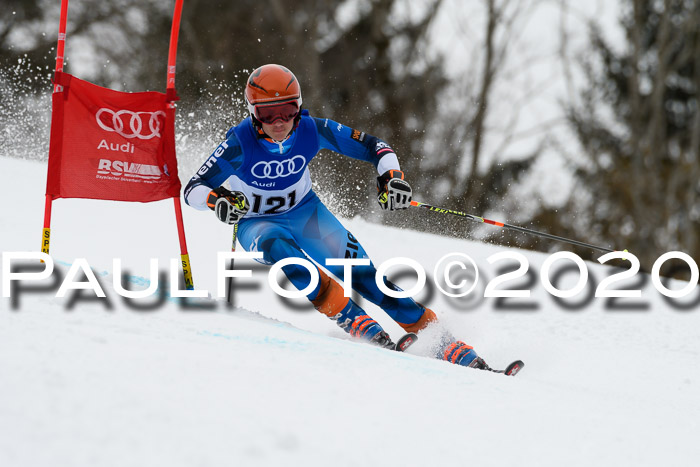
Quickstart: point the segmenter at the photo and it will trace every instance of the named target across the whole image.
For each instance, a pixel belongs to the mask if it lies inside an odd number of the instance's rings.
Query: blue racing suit
[[[380,139],[328,119],[313,118],[303,109],[295,130],[282,142],[273,141],[254,125],[250,116],[228,131],[226,137],[186,186],[184,194],[186,203],[196,209],[207,210],[206,200],[210,191],[228,181],[232,190],[244,192],[250,204],[249,212],[239,221],[238,238],[245,251],[263,252],[263,261],[269,264],[291,257],[312,259],[338,277],[343,277],[343,267],[326,265],[327,258],[352,258],[369,259],[365,249],[326,207],[312,190],[308,164],[321,149],[327,149],[374,164],[379,174],[400,169],[396,155],[389,145]],[[343,297],[342,288],[319,268],[320,282],[308,297],[320,312],[326,314],[352,335],[369,338],[381,345],[382,328],[349,298]],[[352,266],[352,286],[362,297],[378,306],[407,331],[416,332],[437,319],[433,312],[409,298],[392,298],[381,292],[375,281],[376,269],[371,263],[366,266]],[[446,333],[435,356],[465,366],[472,366],[480,360],[472,347]],[[310,283],[310,272],[302,266],[291,264],[282,268],[289,279],[300,291]],[[384,277],[385,286],[399,290]]]
[[[312,190],[308,164],[321,149],[328,149],[361,160],[373,163],[380,174],[399,167],[395,153],[388,144],[380,139],[330,120],[310,117],[304,109],[297,127],[282,144],[268,139],[254,126],[250,116],[228,131],[225,139],[205,162],[185,188],[185,200],[188,205],[202,210],[207,209],[206,197],[210,191],[228,181],[232,190],[243,192],[249,200],[250,210],[239,223],[238,238],[244,250],[262,252],[264,261],[271,264],[288,257],[311,258],[337,276],[343,277],[342,266],[325,266],[326,258],[368,258],[366,251],[357,240],[326,207]],[[394,320],[408,329],[412,329],[422,318],[427,309],[409,298],[393,298],[381,293],[375,282],[376,268],[370,262],[370,266],[353,266],[353,287],[362,297],[380,307]],[[282,269],[291,282],[300,290],[309,285],[310,275],[306,268],[289,264]],[[319,292],[320,283],[308,296],[312,302]],[[395,286],[385,279],[387,287]]]

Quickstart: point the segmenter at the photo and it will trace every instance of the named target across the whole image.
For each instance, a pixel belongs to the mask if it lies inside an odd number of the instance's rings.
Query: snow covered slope
[[[424,336],[408,354],[394,353],[349,340],[335,325],[300,301],[284,302],[267,288],[267,269],[259,267],[236,295],[236,308],[228,309],[219,301],[212,309],[184,308],[170,299],[144,310],[124,302],[111,288],[111,259],[120,257],[132,276],[148,276],[148,258],[158,258],[163,267],[179,254],[171,201],[144,205],[83,200],[58,200],[53,205],[52,256],[63,271],[78,258],[87,258],[104,287],[108,300],[88,300],[89,294],[57,300],[50,291],[21,291],[15,302],[4,297],[0,303],[0,466],[289,465],[462,465],[489,466],[694,465],[699,456],[700,376],[697,371],[700,352],[700,306],[680,311],[647,285],[634,310],[610,309],[628,303],[575,297],[569,303],[585,302],[581,308],[559,306],[540,284],[539,271],[546,256],[523,251],[533,273],[531,298],[507,300],[508,310],[493,299],[449,299],[431,286],[416,298],[435,310],[454,334],[470,343],[492,366],[500,367],[519,357],[527,366],[515,379],[463,368],[426,358],[431,336]],[[0,243],[3,252],[38,251],[42,222],[46,166],[42,164],[0,157]],[[476,260],[482,276],[473,296],[483,297],[483,287],[503,264],[490,265],[485,259],[503,248],[462,240],[391,229],[350,219],[347,224],[378,264],[397,255],[415,259],[427,269],[430,284],[437,259],[450,252],[466,253]],[[216,291],[216,252],[230,249],[230,230],[209,215],[183,208],[196,287]],[[374,307],[366,307],[396,339],[402,330]],[[607,267],[586,264],[599,281],[607,275]],[[563,290],[576,280],[576,274],[566,274],[559,285]],[[409,275],[398,282],[407,289],[415,280]]]

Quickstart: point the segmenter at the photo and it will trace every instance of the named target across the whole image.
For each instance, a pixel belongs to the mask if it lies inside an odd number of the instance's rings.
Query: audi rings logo
[[[306,160],[302,155],[297,155],[289,159],[281,161],[262,161],[255,164],[252,168],[251,173],[257,178],[262,178],[273,179],[290,176],[298,173],[302,171],[306,164]]]
[[[99,126],[104,130],[110,132],[115,132],[121,136],[127,138],[137,138],[146,140],[161,136],[161,119],[165,118],[165,112],[161,111],[151,112],[137,112],[126,110],[115,111],[107,108],[101,108],[96,114],[96,120]]]

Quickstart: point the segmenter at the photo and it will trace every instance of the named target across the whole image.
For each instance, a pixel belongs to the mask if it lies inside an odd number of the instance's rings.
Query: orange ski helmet
[[[245,92],[246,103],[251,116],[260,122],[270,124],[277,120],[288,121],[297,117],[300,113],[302,102],[301,91],[299,83],[295,76],[290,70],[283,66],[275,64],[268,64],[255,69],[251,74],[246,85]]]

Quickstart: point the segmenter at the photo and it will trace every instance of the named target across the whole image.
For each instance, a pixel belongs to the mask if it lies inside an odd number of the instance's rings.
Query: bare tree
[[[603,32],[593,23],[591,27],[591,42],[597,59],[584,62],[590,85],[582,92],[581,104],[569,108],[570,120],[588,157],[577,173],[581,189],[592,194],[585,203],[571,202],[583,215],[598,240],[625,246],[639,256],[647,270],[662,252],[679,249],[697,257],[700,251],[697,233],[700,226],[700,163],[697,156],[699,137],[698,97],[700,68],[700,37],[697,27],[700,16],[700,4],[695,1],[667,0],[660,2],[641,0],[627,0],[621,21],[628,42],[621,52],[606,42]]]
[[[522,90],[519,100],[513,101],[505,113],[495,114],[493,102],[498,91],[508,86],[509,73],[522,74],[539,59],[533,55],[525,55],[514,61],[513,49],[539,4],[538,0],[515,2],[484,0],[481,3],[485,19],[477,24],[481,30],[468,30],[467,11],[452,12],[462,42],[454,45],[464,49],[464,62],[469,65],[441,90],[440,108],[430,126],[424,147],[425,158],[409,160],[408,170],[421,173],[421,182],[416,185],[419,192],[429,193],[434,203],[469,212],[481,213],[500,208],[508,197],[511,188],[524,178],[541,151],[546,139],[546,126],[551,123],[517,133],[517,124],[528,102],[544,92],[543,83],[535,83],[532,88]],[[471,227],[462,223],[441,219],[429,224],[422,222],[425,227],[439,232],[460,233]],[[532,136],[541,140],[534,148],[524,152],[518,149],[519,138]],[[508,236],[495,240],[499,242],[508,242],[512,238]],[[508,67],[520,67],[516,72]]]

